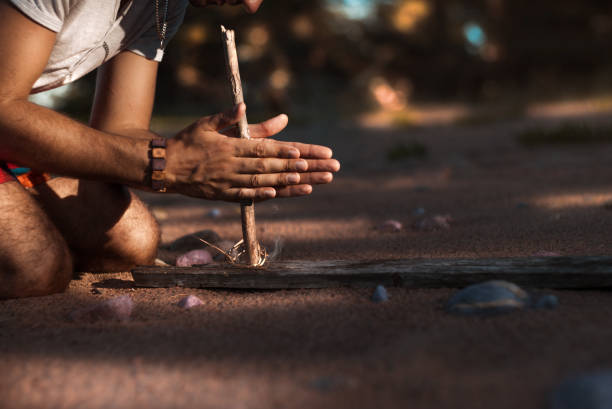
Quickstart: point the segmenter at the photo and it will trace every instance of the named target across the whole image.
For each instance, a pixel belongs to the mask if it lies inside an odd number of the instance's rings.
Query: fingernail
[[[289,157],[297,158],[301,155],[300,154],[299,150],[295,149],[290,149],[288,152]]]
[[[265,195],[266,197],[270,197],[271,198],[276,196],[276,191],[273,189],[269,190],[267,190],[265,191]]]
[[[308,165],[306,161],[301,160],[301,161],[296,162],[295,166],[297,170],[302,171],[306,171],[308,167]]]
[[[287,179],[289,183],[298,183],[300,179],[299,175],[295,174],[292,174],[288,175]]]
[[[300,190],[300,192],[304,194],[308,194],[312,192],[312,186],[308,185],[304,185]]]

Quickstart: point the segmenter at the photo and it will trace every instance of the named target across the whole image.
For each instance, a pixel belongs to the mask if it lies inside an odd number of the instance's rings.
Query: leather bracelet
[[[165,180],[166,152],[166,140],[161,137],[156,137],[151,140],[149,153],[151,173],[151,186],[154,191],[159,192],[166,192]]]

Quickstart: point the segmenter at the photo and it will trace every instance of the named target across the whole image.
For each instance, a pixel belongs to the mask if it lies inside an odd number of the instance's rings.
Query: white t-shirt
[[[31,93],[35,93],[58,87],[76,80],[95,69],[122,51],[128,50],[152,60],[161,61],[163,54],[156,28],[155,11],[155,0],[128,0],[127,4],[119,11],[120,0],[11,0],[12,4],[27,16],[39,24],[57,33],[56,42],[43,73],[33,86]],[[188,0],[168,0],[167,22],[168,26],[164,47],[176,32],[183,19]],[[165,0],[159,0],[159,4],[162,8]]]

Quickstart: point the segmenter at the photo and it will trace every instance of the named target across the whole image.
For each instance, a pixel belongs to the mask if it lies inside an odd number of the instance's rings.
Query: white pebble
[[[385,221],[379,225],[379,229],[385,231],[398,232],[402,230],[402,223],[396,220],[394,220],[390,219]]]
[[[202,305],[204,304],[202,300],[198,297],[193,295],[188,295],[180,300],[177,305],[181,308],[185,309],[189,309],[196,306]]]

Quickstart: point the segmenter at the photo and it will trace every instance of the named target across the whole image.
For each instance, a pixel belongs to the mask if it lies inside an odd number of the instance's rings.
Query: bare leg
[[[138,264],[151,264],[155,259],[160,239],[160,232],[156,221],[143,203],[125,187],[119,185],[65,178],[54,178],[46,184],[36,186],[33,193],[36,199],[63,236],[72,252],[76,271],[126,271]]]
[[[64,239],[58,230],[29,193],[17,182],[7,182],[0,185],[0,249],[0,298],[10,298],[43,295],[63,291],[68,284],[72,277],[72,261],[68,247]]]

